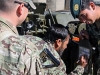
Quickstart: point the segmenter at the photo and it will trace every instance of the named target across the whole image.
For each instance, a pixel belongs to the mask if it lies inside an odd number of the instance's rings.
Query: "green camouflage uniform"
[[[52,54],[53,54],[56,59],[60,61],[60,65],[57,67],[48,68],[44,68],[44,73],[47,75],[67,75],[65,72],[66,72],[66,68],[64,63],[59,55],[56,51],[55,49],[54,51],[54,46],[53,48],[52,44],[44,42],[41,38],[34,36],[28,35],[23,36],[27,38],[25,39],[27,39],[34,43],[37,48],[38,48],[40,54],[43,50],[43,49],[48,48]],[[82,66],[77,66],[73,72],[70,72],[72,73],[68,75],[81,75],[82,75],[84,71],[84,68],[80,67]],[[47,61],[42,65],[48,65],[53,63],[49,60]]]

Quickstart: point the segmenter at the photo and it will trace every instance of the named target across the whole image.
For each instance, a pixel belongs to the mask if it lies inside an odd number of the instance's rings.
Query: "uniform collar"
[[[0,18],[1,23],[2,22],[10,28],[14,33],[18,35],[18,33],[17,29],[12,23],[1,17]]]

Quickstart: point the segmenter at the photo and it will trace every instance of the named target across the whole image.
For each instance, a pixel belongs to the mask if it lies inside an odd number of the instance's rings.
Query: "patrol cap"
[[[70,9],[71,13],[74,18],[78,18],[80,12],[81,4],[81,0],[70,0]]]
[[[29,4],[32,9],[36,9],[36,7],[33,2],[32,0],[21,0],[28,3],[29,3]]]

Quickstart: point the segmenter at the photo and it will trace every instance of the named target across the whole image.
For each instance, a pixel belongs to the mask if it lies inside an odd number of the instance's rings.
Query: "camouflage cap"
[[[78,17],[80,13],[81,4],[81,0],[70,0],[70,9],[71,13],[74,18],[78,18]]]
[[[29,3],[29,5],[30,5],[32,9],[36,9],[36,7],[33,2],[32,0],[22,0],[25,2]]]

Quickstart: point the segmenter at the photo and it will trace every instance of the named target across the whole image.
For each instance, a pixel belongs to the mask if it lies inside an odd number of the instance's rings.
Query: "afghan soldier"
[[[35,44],[35,45],[38,49],[40,54],[42,51],[44,50],[42,49],[48,48],[49,50],[53,55],[60,63],[61,64],[57,67],[44,68],[44,72],[45,74],[58,75],[66,75],[66,67],[60,56],[65,48],[67,48],[67,45],[69,41],[69,35],[67,30],[63,25],[59,24],[54,24],[56,25],[52,25],[48,30],[46,35],[44,39],[46,41],[44,41],[41,39],[37,37],[33,36],[27,36],[29,35],[23,36],[27,38],[25,39],[28,39]],[[81,60],[79,61],[81,61],[79,65],[76,67],[74,71],[69,74],[71,75],[82,75],[84,71],[84,67],[85,67],[87,63],[84,58],[84,56],[82,56]],[[52,60],[47,59],[42,65],[47,65],[54,64],[50,61]]]

